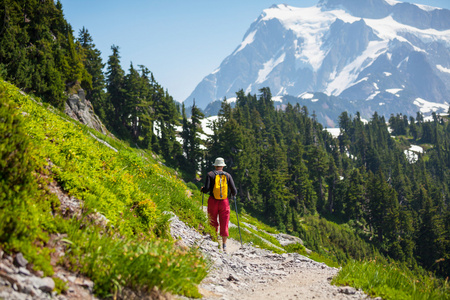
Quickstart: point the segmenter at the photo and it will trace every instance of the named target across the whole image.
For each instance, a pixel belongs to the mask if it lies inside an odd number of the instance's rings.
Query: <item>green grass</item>
[[[53,271],[50,261],[51,249],[45,247],[51,233],[67,233],[65,260],[60,262],[68,268],[89,276],[94,281],[96,294],[106,298],[118,292],[125,286],[138,290],[150,290],[155,286],[164,291],[194,297],[200,297],[196,286],[206,275],[208,265],[196,250],[185,250],[177,248],[170,239],[168,220],[170,216],[163,211],[174,211],[182,221],[193,227],[208,230],[207,219],[193,199],[187,195],[185,183],[178,179],[173,171],[153,159],[151,153],[144,150],[130,148],[126,143],[103,135],[70,119],[55,109],[41,105],[28,96],[22,95],[18,88],[0,80],[0,91],[3,95],[2,102],[11,101],[22,131],[16,133],[6,128],[6,134],[13,134],[18,137],[18,145],[28,145],[24,152],[32,163],[22,173],[23,182],[30,188],[12,197],[0,198],[1,216],[7,216],[0,227],[17,234],[8,237],[1,231],[0,246],[8,252],[22,251],[33,264],[35,269],[44,270],[45,275],[52,275]],[[82,213],[84,217],[78,220],[68,220],[60,217],[57,198],[46,191],[45,186],[52,181],[57,181],[68,194],[83,201]],[[89,222],[87,216],[97,212],[105,216],[109,222],[107,228],[98,228]],[[5,192],[15,191],[13,179],[6,179]],[[118,152],[114,151],[92,137],[91,133],[112,145]],[[11,148],[9,140],[3,139],[0,144]],[[58,290],[64,289],[64,284],[58,283]],[[14,206],[4,202],[14,200]]]
[[[197,249],[184,249],[175,247],[173,241],[157,239],[149,240],[142,235],[132,239],[116,238],[110,233],[101,233],[101,228],[90,227],[86,230],[79,230],[79,223],[74,221],[68,232],[68,236],[64,241],[67,245],[67,252],[60,263],[68,266],[68,268],[76,272],[81,272],[89,277],[96,283],[94,287],[96,294],[101,297],[110,297],[112,292],[116,297],[125,286],[134,290],[150,290],[155,285],[164,291],[169,291],[175,294],[182,294],[189,297],[202,297],[195,287],[206,276],[209,265]]]
[[[339,268],[340,266],[337,262],[327,257],[313,251],[312,250],[309,254],[303,245],[297,243],[295,244],[291,244],[284,247],[287,252],[290,253],[297,253],[309,258],[317,262],[325,263],[327,266],[332,267]]]
[[[277,234],[280,232],[274,228],[269,226],[270,225],[265,224],[257,219],[247,214],[243,214],[242,218],[242,222],[243,221],[250,224],[255,226],[260,229],[272,234]]]
[[[395,263],[389,263],[383,260],[359,261],[352,260],[347,263],[333,280],[332,283],[338,285],[348,285],[363,290],[371,296],[387,299],[450,299],[450,287],[448,281],[435,278],[429,274],[418,274],[418,271],[414,272],[405,267]]]
[[[323,218],[319,218],[315,216],[309,216],[302,219],[299,236],[303,241],[306,247],[323,256],[340,264],[344,264],[350,259],[358,259],[356,260],[370,259],[381,255],[374,248],[358,236],[351,227],[345,224],[338,225]]]

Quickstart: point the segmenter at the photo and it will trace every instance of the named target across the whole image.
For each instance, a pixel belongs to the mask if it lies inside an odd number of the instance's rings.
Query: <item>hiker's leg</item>
[[[214,197],[209,197],[208,202],[208,211],[209,221],[212,226],[216,229],[216,233],[218,230],[219,224],[217,220],[218,214],[218,201],[213,198]]]
[[[225,200],[220,201],[218,213],[219,214],[220,230],[220,235],[222,236],[224,244],[225,244],[227,239],[225,239],[229,236],[228,227],[230,216],[230,209],[228,199],[223,199]]]

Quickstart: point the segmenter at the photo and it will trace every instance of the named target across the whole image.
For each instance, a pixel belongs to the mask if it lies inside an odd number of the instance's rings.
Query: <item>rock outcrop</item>
[[[64,112],[69,116],[74,119],[104,134],[108,133],[105,127],[102,123],[99,118],[94,112],[93,106],[89,100],[85,99],[85,93],[83,89],[79,89],[77,94],[73,94],[69,96],[65,104],[65,108]]]

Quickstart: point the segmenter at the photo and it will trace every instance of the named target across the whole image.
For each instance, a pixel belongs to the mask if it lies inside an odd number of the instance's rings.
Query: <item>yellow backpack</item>
[[[214,171],[215,177],[213,189],[213,194],[214,198],[218,200],[222,200],[228,198],[228,190],[227,175],[229,175],[225,172],[219,171],[220,172]]]

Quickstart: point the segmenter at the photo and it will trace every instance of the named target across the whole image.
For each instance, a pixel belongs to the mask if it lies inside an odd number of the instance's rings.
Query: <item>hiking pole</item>
[[[202,213],[204,210],[203,206],[204,200],[204,194],[202,191],[202,208],[201,206]]]
[[[236,209],[236,214],[238,226],[240,238],[241,243],[241,247],[243,247],[242,238],[240,228],[238,214],[237,204],[236,200],[236,196],[234,196],[235,207]]]

